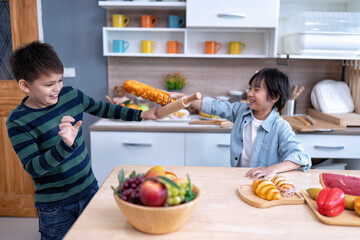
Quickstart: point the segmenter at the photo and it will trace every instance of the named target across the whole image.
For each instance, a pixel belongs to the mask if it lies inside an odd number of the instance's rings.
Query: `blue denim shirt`
[[[250,167],[267,167],[287,160],[295,163],[301,165],[300,170],[307,171],[311,166],[311,160],[308,154],[304,153],[301,142],[297,140],[296,136],[289,123],[282,118],[274,108],[269,115],[259,127],[253,147],[253,151],[250,163]],[[230,160],[233,167],[237,166],[241,154],[243,149],[243,132],[246,125],[250,123],[254,116],[252,111],[249,107],[249,103],[243,103],[239,102],[233,103],[213,99],[208,97],[203,97],[201,111],[208,114],[213,114],[229,120],[234,123],[231,133],[230,149],[231,153]]]

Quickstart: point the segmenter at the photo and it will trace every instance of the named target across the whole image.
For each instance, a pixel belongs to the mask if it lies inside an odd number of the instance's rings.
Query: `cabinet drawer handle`
[[[220,18],[245,18],[246,16],[246,14],[244,13],[219,13],[216,15]]]
[[[152,143],[136,143],[128,142],[124,142],[123,145],[126,146],[134,146],[147,147],[151,147],[152,145]]]
[[[217,146],[220,147],[230,147],[230,144],[220,143],[218,143]]]
[[[319,149],[325,149],[340,150],[345,148],[345,147],[341,145],[335,146],[318,145],[314,145],[314,148]]]

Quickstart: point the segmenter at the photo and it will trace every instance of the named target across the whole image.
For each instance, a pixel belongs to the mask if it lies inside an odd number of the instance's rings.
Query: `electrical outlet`
[[[76,73],[75,68],[64,68],[64,70],[63,77],[66,78],[74,78],[76,77]]]

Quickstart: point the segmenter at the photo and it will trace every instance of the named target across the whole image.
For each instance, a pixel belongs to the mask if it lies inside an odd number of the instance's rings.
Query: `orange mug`
[[[175,54],[179,53],[179,51],[183,49],[183,44],[179,42],[175,41],[167,41],[167,53],[171,54]]]
[[[206,41],[205,44],[205,54],[215,54],[220,50],[222,45],[219,43],[215,41]]]
[[[141,27],[148,28],[153,28],[157,23],[157,18],[153,16],[149,15],[141,15]]]

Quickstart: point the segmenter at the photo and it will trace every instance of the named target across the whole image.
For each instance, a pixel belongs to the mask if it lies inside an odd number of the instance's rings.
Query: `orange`
[[[135,104],[130,104],[126,106],[126,107],[137,110],[138,108],[139,107]]]
[[[171,179],[171,180],[175,180],[177,177],[175,174],[169,171],[165,171],[165,175]]]
[[[164,168],[161,166],[155,166],[151,168],[150,168],[145,175],[145,178],[157,178],[157,176],[166,176]]]
[[[354,208],[357,214],[360,215],[360,197],[357,197],[354,201]]]

